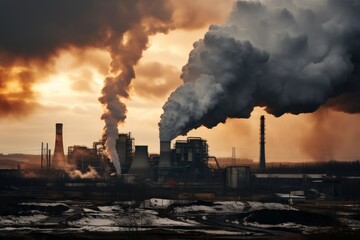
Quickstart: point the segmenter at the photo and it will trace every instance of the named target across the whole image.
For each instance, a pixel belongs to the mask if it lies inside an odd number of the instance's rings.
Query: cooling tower
[[[160,141],[160,158],[159,167],[162,168],[167,168],[171,167],[171,146],[170,148],[171,142],[169,141]]]
[[[265,148],[265,117],[262,115],[260,119],[260,159],[259,170],[265,170],[266,168]]]
[[[135,152],[134,159],[131,165],[128,173],[136,175],[141,178],[146,178],[151,177],[152,173],[152,171],[149,160],[148,151],[148,146],[135,146]]]
[[[63,168],[63,167],[65,164],[65,158],[63,144],[63,134],[62,136],[63,124],[61,123],[56,123],[56,129],[55,144],[55,148],[52,162],[53,162],[52,164],[54,168]]]

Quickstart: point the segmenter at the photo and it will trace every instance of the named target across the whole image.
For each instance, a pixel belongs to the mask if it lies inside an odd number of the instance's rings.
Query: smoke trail
[[[176,28],[194,29],[202,27],[212,19],[220,19],[222,11],[218,11],[219,7],[225,8],[232,0],[225,0],[219,5],[209,3],[217,3],[217,0],[180,1],[174,0],[109,0],[105,1],[99,0],[39,0],[35,1],[21,0],[13,0],[0,2],[0,118],[4,116],[20,116],[31,113],[32,109],[37,106],[36,95],[32,91],[32,86],[41,76],[47,67],[51,68],[52,62],[63,50],[94,48],[105,50],[109,52],[112,60],[110,64],[109,74],[104,81],[105,85],[99,100],[104,106],[104,113],[101,118],[105,121],[104,134],[107,140],[106,145],[107,153],[116,166],[118,174],[120,174],[120,165],[117,160],[115,145],[118,124],[124,122],[126,115],[126,107],[123,100],[129,96],[129,86],[131,81],[135,76],[133,67],[141,57],[148,44],[148,36],[153,35],[159,32],[163,33]],[[30,72],[34,77],[23,75]],[[203,8],[201,12],[197,10]]]
[[[130,82],[135,76],[133,67],[142,56],[142,51],[146,49],[148,42],[148,36],[160,32],[166,32],[173,27],[172,15],[175,7],[163,0],[146,1],[142,0],[110,0],[105,2],[97,0],[80,0],[76,1],[64,0],[48,1],[44,0],[36,1],[15,0],[13,1],[1,1],[0,6],[0,63],[0,115],[18,112],[25,112],[28,101],[12,97],[8,90],[9,79],[1,77],[5,75],[1,73],[1,66],[6,66],[7,74],[18,67],[19,59],[25,63],[39,61],[45,64],[51,64],[51,58],[55,57],[60,51],[71,47],[80,48],[93,47],[107,50],[110,54],[112,60],[110,64],[109,74],[104,81],[104,87],[99,101],[106,107],[102,118],[105,122],[104,134],[106,135],[106,150],[109,157],[113,162],[119,176],[121,172],[120,165],[115,149],[115,142],[117,138],[117,126],[119,122],[123,122],[126,117],[126,106],[122,103],[122,98],[128,98],[128,93]],[[32,84],[29,78],[20,87],[26,90],[30,89],[27,96],[31,97],[31,88],[23,88]]]
[[[268,1],[263,2],[237,1],[225,25],[210,27],[204,38],[194,43],[194,49],[190,52],[188,62],[183,68],[181,77],[185,83],[173,92],[163,107],[163,113],[159,124],[161,140],[170,140],[200,126],[213,127],[229,118],[248,118],[255,106],[264,107],[267,112],[278,117],[285,113],[300,114],[314,111],[331,99],[327,106],[338,110],[356,113],[360,111],[358,97],[359,88],[360,26],[356,23],[360,22],[360,5],[356,0],[337,1],[333,0],[315,1]]]
[[[75,178],[86,179],[93,179],[100,178],[100,176],[94,167],[90,166],[89,165],[89,170],[87,172],[83,173],[79,170],[75,169],[76,170],[71,170],[67,169],[67,173],[71,179],[77,179]]]

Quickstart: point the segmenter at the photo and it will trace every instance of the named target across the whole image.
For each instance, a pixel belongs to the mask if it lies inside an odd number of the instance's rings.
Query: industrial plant
[[[137,145],[134,136],[130,133],[119,133],[114,146],[119,160],[108,158],[105,139],[93,142],[91,147],[79,145],[68,146],[66,155],[63,142],[63,123],[56,123],[54,151],[52,153],[48,143],[41,143],[40,157],[33,160],[38,161],[37,166],[0,170],[0,198],[3,206],[0,212],[0,226],[4,229],[10,229],[14,239],[22,239],[26,237],[49,239],[64,233],[71,237],[88,235],[91,239],[95,233],[100,233],[101,238],[118,239],[127,239],[131,232],[131,239],[147,239],[180,239],[179,234],[191,239],[230,239],[255,236],[264,239],[275,236],[298,236],[311,230],[313,234],[324,231],[328,232],[335,231],[357,239],[359,226],[358,221],[360,174],[360,162],[331,162],[309,165],[277,166],[266,162],[265,117],[260,116],[259,161],[226,161],[210,154],[208,141],[200,137],[188,137],[182,140],[170,141],[160,141],[160,152],[150,154],[147,145]],[[0,231],[0,238],[8,235],[10,230]]]
[[[265,117],[261,115],[260,120],[259,163],[229,164],[223,166],[216,156],[209,155],[209,146],[206,140],[199,137],[189,137],[183,140],[177,140],[173,144],[169,141],[161,141],[159,154],[149,154],[147,145],[135,145],[135,138],[129,133],[119,133],[116,142],[116,150],[121,168],[121,172],[117,172],[115,165],[106,153],[105,139],[93,142],[92,147],[77,145],[69,146],[65,155],[63,140],[63,123],[55,123],[55,146],[52,154],[48,143],[41,143],[40,168],[22,169],[2,170],[0,176],[4,185],[8,183],[22,185],[41,184],[47,191],[90,192],[95,193],[101,191],[122,198],[138,198],[171,196],[173,198],[194,198],[245,197],[281,198],[286,194],[286,201],[291,193],[298,195],[295,199],[327,199],[331,200],[344,199],[360,199],[359,193],[354,193],[353,189],[357,188],[360,184],[359,172],[358,168],[359,162],[355,162],[355,172],[343,172],[337,175],[332,172],[326,171],[327,167],[320,169],[315,167],[303,169],[297,166],[290,168],[281,168],[267,167],[265,153]],[[346,169],[354,169],[352,165]]]

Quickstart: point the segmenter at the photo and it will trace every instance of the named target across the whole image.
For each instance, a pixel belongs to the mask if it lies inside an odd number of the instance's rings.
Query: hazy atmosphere
[[[0,0],[0,239],[23,240],[54,240],[67,239],[118,240],[141,239],[148,240],[201,239],[214,240],[255,239],[330,240],[337,239],[360,240],[360,0]]]
[[[222,157],[230,157],[235,146],[237,157],[250,158],[257,162],[259,155],[259,117],[264,114],[266,119],[267,162],[289,162],[329,160],[355,160],[360,158],[359,95],[359,4],[355,1],[276,1],[276,5],[268,1],[251,2],[226,0],[170,1],[163,0],[111,1],[24,1],[0,1],[0,153],[16,153],[39,154],[41,142],[48,142],[53,149],[55,122],[64,123],[64,147],[72,145],[90,145],[105,133],[108,137],[107,148],[111,157],[111,136],[117,136],[117,132],[131,132],[138,145],[149,145],[149,153],[159,153],[159,134],[170,140],[181,134],[202,137],[208,141],[210,154]],[[159,133],[160,126],[171,126],[173,133]],[[211,54],[212,58],[204,60],[205,54]]]

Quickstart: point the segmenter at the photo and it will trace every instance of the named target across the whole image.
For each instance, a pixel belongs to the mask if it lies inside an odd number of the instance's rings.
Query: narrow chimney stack
[[[259,170],[262,171],[266,169],[266,165],[265,150],[265,118],[263,114],[260,119],[260,159]]]
[[[53,162],[52,164],[54,168],[61,168],[63,167],[65,163],[65,159],[63,143],[63,134],[62,136],[63,130],[63,124],[61,123],[56,123],[56,129],[55,144],[55,148],[52,162]],[[50,166],[50,162],[49,160],[49,164]]]

